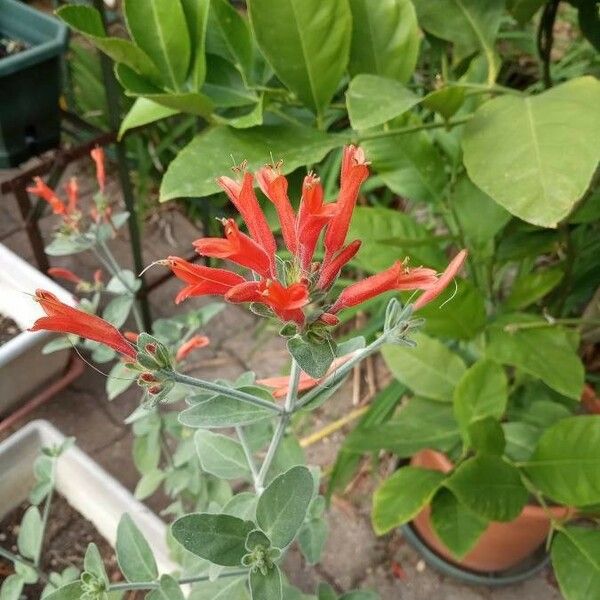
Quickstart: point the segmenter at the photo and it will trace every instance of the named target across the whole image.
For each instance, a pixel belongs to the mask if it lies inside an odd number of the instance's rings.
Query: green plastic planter
[[[58,145],[60,137],[60,122],[59,99],[61,91],[61,55],[65,52],[68,42],[68,29],[65,24],[17,0],[0,0],[0,36],[18,39],[28,43],[30,47],[22,52],[0,59],[0,168],[17,166],[31,156]]]

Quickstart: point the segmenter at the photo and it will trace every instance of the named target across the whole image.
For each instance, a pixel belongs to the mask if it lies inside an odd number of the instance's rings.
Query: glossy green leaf
[[[283,600],[282,582],[282,578],[279,566],[275,565],[264,574],[258,569],[250,572],[249,580],[252,600]]]
[[[202,469],[207,472],[224,479],[231,479],[247,477],[250,473],[244,451],[240,443],[225,435],[217,434],[207,430],[199,429],[195,434],[195,442]]]
[[[431,501],[431,522],[433,529],[441,541],[456,558],[462,558],[473,548],[477,541],[488,525],[488,521],[480,517],[458,501],[454,494],[445,488],[440,488]]]
[[[242,107],[252,105],[256,103],[258,99],[257,94],[253,91],[246,88],[240,73],[231,63],[219,56],[210,56],[207,61],[207,70],[206,81],[201,91],[211,98],[217,106],[225,108],[236,107]]]
[[[352,79],[346,93],[346,99],[350,121],[353,128],[357,130],[370,128],[381,124],[407,112],[412,107],[419,103],[420,98],[399,82],[382,76],[366,74],[360,74]]]
[[[42,539],[42,521],[40,513],[36,506],[30,506],[24,514],[18,531],[17,546],[20,554],[26,558],[36,561],[40,550]]]
[[[591,598],[600,597],[600,532],[590,528],[570,526],[560,530],[556,535],[552,543],[551,551],[552,565],[562,593],[566,600],[591,600]]]
[[[479,454],[503,455],[505,448],[505,441],[503,429],[499,421],[495,418],[491,416],[486,416],[471,421],[467,428],[467,434],[470,446]]]
[[[165,92],[140,76],[124,64],[117,64],[115,67],[115,73],[118,80],[125,90],[126,95],[137,98],[143,97],[156,103],[180,112],[185,112],[199,116],[206,117],[211,114],[213,108],[213,104],[210,98],[197,92]]]
[[[257,507],[256,515],[257,523],[269,538],[274,546],[282,549],[290,544],[304,521],[313,493],[313,479],[309,470],[303,466],[295,466],[273,480],[260,496]]]
[[[549,387],[570,398],[579,400],[584,382],[584,371],[583,366],[565,331],[558,327],[539,327],[514,330],[510,327],[512,323],[526,325],[540,320],[535,316],[515,314],[504,317],[495,322],[488,330],[488,344],[486,348],[486,356],[502,364],[514,366],[544,381]]]
[[[343,139],[312,129],[288,124],[263,126],[240,130],[222,126],[207,129],[186,146],[170,164],[161,186],[161,201],[182,197],[201,197],[214,193],[219,190],[214,177],[230,173],[233,153],[233,160],[238,163],[247,159],[249,171],[257,169],[270,161],[272,155],[274,160],[283,160],[282,171],[286,175],[301,166],[319,162],[332,149],[343,144]],[[194,177],[188,177],[190,172],[194,172]]]
[[[443,160],[430,135],[424,131],[417,132],[368,140],[362,144],[368,159],[372,162],[373,168],[381,177],[385,184],[395,193],[416,202],[434,202],[440,200],[447,182],[447,176],[445,172]]]
[[[219,514],[193,513],[180,518],[171,525],[172,536],[189,551],[200,557],[222,566],[240,566],[242,557],[246,554],[245,542],[247,536],[255,527],[253,523],[229,515]]]
[[[583,415],[563,419],[544,432],[540,438],[533,455],[523,464],[527,475],[539,490],[556,502],[570,506],[582,506],[600,503],[600,415]]]
[[[407,347],[396,345],[385,345],[381,352],[388,367],[394,376],[417,394],[432,399],[448,402],[452,400],[454,389],[467,369],[459,356],[451,351],[442,342],[418,332],[413,337],[417,347]]]
[[[453,398],[455,416],[465,437],[469,426],[474,420],[486,417],[494,417],[498,419],[504,414],[508,398],[508,381],[503,368],[489,359],[480,359],[466,371],[456,386]]]
[[[471,180],[511,213],[528,222],[544,227],[554,227],[571,212],[575,204],[585,192],[600,159],[600,148],[596,141],[600,136],[600,115],[594,107],[600,104],[600,82],[592,77],[581,77],[555,87],[536,96],[524,97],[506,95],[482,104],[466,127],[463,138],[464,161]]]
[[[350,54],[349,70],[352,75],[365,73],[383,76],[405,83],[409,81],[417,62],[420,39],[415,10],[410,0],[380,0],[373,2],[366,0],[349,0],[352,14],[352,40]],[[376,87],[372,92],[375,97],[379,94]]]
[[[512,16],[522,25],[529,21],[533,16],[546,2],[546,0],[508,0],[507,7]]]
[[[190,54],[189,79],[190,84],[193,90],[198,91],[204,81],[206,72],[205,41],[209,9],[211,4],[211,0],[181,0],[181,4],[187,25],[190,42]]]
[[[429,93],[423,98],[422,102],[423,106],[432,111],[440,114],[446,120],[450,119],[461,107],[465,100],[466,91],[464,87],[456,86],[447,86]]]
[[[137,46],[143,50],[152,60],[162,74],[169,88],[174,91],[178,91],[186,78],[190,61],[190,38],[184,12],[180,0],[151,0],[141,3],[137,0],[125,0],[123,4],[123,11],[128,29]]]
[[[538,440],[542,432],[538,427],[527,423],[515,422],[502,423],[506,445],[505,450],[506,456],[514,461],[525,461],[529,459],[533,453]]]
[[[494,81],[498,72],[500,63],[494,48],[495,40],[504,10],[504,0],[489,0],[485,3],[478,0],[413,0],[417,13],[419,24],[427,31],[442,39],[453,42],[455,59],[459,61],[479,50],[485,55],[488,68],[488,81]]]
[[[97,47],[117,63],[123,63],[140,75],[145,76],[156,85],[160,85],[162,79],[160,71],[148,55],[139,47],[127,40],[113,37],[107,37],[98,11],[90,7],[79,5],[69,5],[58,8],[57,15],[62,19],[73,29],[87,38]]]
[[[128,514],[124,514],[119,523],[117,530],[116,550],[119,567],[127,580],[133,582],[152,581],[158,578],[158,572],[156,563],[151,549],[148,543],[132,519]]]
[[[324,2],[317,0],[249,0],[248,5],[251,22],[258,45],[279,78],[308,107],[321,114],[334,94],[347,67],[350,47],[352,20],[347,0],[331,0]]]
[[[310,565],[316,565],[320,560],[326,543],[328,532],[328,526],[326,521],[322,517],[309,520],[303,524],[298,533],[298,543],[301,551],[306,561]]]
[[[429,448],[441,451],[448,451],[460,441],[459,429],[453,415],[452,405],[418,397],[414,397],[402,408],[397,416],[385,423],[358,429],[350,434],[346,440],[345,446],[349,451],[365,453],[384,449],[392,451],[400,457],[409,457],[420,450]]]
[[[319,378],[324,376],[328,370],[336,356],[336,343],[330,338],[326,338],[319,340],[312,340],[298,334],[287,341],[287,349],[299,365],[304,372],[314,378]]]
[[[405,256],[410,256],[415,264],[423,264],[435,267],[442,266],[444,259],[436,245],[431,243],[432,239],[430,234],[425,227],[408,215],[398,211],[379,207],[364,207],[358,206],[354,211],[348,236],[348,240],[359,239],[363,241],[359,252],[356,257],[356,264],[370,272],[375,273],[390,267],[396,260],[400,260]]]
[[[159,588],[152,591],[146,596],[146,600],[186,600],[180,586],[174,578],[166,574],[161,576],[159,583]]]
[[[520,475],[517,468],[497,456],[487,455],[479,455],[462,463],[458,467],[446,481],[445,485],[450,489],[459,501],[482,518],[495,521],[510,521],[514,519],[520,514],[528,499],[528,492],[521,481]]]
[[[430,335],[450,339],[461,339],[468,340],[473,338],[485,328],[486,320],[485,298],[480,289],[467,280],[457,278],[456,287],[451,284],[439,297],[419,310],[418,316],[426,319],[423,328],[423,332]]]
[[[400,469],[382,483],[375,491],[373,501],[372,521],[375,532],[381,535],[400,525],[409,521],[413,518],[428,504],[446,476],[439,471],[431,470],[408,466]]]
[[[272,416],[273,412],[265,408],[233,398],[220,395],[215,395],[203,401],[195,403],[189,408],[179,413],[178,419],[181,423],[190,427],[216,428],[231,427],[249,424]],[[268,391],[254,386],[245,386],[238,389],[241,391],[252,394],[262,399],[272,401],[273,397]]]
[[[177,109],[167,107],[152,101],[146,98],[141,97],[136,99],[134,103],[125,116],[122,121],[119,130],[119,138],[121,138],[128,130],[161,120],[179,113]]]
[[[523,309],[543,298],[559,284],[565,274],[561,268],[548,268],[537,272],[524,274],[515,281],[509,295],[506,300],[506,305],[508,309],[515,310]]]

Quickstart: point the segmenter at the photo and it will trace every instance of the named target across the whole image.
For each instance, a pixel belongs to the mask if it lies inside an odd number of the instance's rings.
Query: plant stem
[[[269,471],[276,453],[283,438],[291,417],[295,408],[295,404],[297,399],[299,382],[301,370],[295,359],[293,359],[291,368],[289,386],[284,406],[286,410],[279,417],[279,421],[259,473],[255,481],[255,487],[257,495],[263,492],[265,479]]]
[[[482,92],[495,93],[504,93],[519,96],[526,96],[527,94],[519,90],[497,84],[490,85],[486,84],[463,82],[447,82],[448,87],[464,87],[462,88],[477,90]]]
[[[111,584],[108,590],[109,592],[116,591],[135,590],[154,589],[159,588],[160,584],[158,581],[150,581],[148,582],[128,582]],[[177,580],[178,585],[184,585],[198,582],[209,581],[210,577],[209,575],[200,575],[182,578]],[[249,572],[246,570],[237,570],[235,571],[221,573],[218,577],[218,579],[245,575]]]
[[[47,576],[38,566],[32,562],[1,547],[0,548],[0,556],[14,563],[18,562],[36,571],[39,577],[45,582],[47,581]]]
[[[255,487],[256,488],[257,483],[259,475],[258,469],[255,461],[249,444],[244,430],[242,426],[238,426],[235,428],[237,436],[244,451],[253,479]]]
[[[547,321],[541,321],[518,323],[509,323],[504,326],[504,330],[508,332],[514,332],[519,330],[540,328],[551,327],[559,325],[596,325],[600,324],[600,319],[572,318],[560,318],[556,319],[552,319]]]
[[[369,140],[406,134],[428,129],[443,128],[449,128],[461,125],[466,123],[472,118],[470,114],[469,116],[459,118],[442,122],[438,122],[424,123],[419,125],[403,127],[401,128],[375,132],[361,135],[355,135],[352,141],[364,142]]]
[[[43,545],[45,535],[49,517],[52,502],[54,493],[55,479],[56,457],[52,463],[51,479],[52,483],[45,502],[42,518],[40,539],[40,543],[34,561],[36,568],[39,567]]]
[[[254,404],[280,414],[284,413],[284,410],[278,405],[271,402],[236,389],[220,385],[215,383],[190,376],[174,371],[162,371],[166,378],[170,378],[174,381],[180,383],[201,389],[230,397],[236,399]]]

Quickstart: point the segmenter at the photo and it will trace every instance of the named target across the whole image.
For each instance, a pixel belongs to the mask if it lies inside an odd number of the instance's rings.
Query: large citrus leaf
[[[504,96],[490,101],[481,106],[466,127],[463,139],[464,162],[472,181],[510,212],[524,220],[543,227],[553,227],[567,216],[586,190],[600,159],[600,111],[596,110],[600,103],[600,82],[592,77],[580,77],[537,95],[528,97]]]

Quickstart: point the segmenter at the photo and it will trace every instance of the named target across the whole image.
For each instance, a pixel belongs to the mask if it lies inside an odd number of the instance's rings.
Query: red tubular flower
[[[324,242],[326,251],[325,258],[325,264],[343,247],[350,223],[360,187],[367,177],[369,173],[364,153],[362,149],[351,145],[345,148],[342,163],[340,189],[337,204],[337,210],[327,229]]]
[[[209,344],[209,338],[205,336],[201,335],[196,335],[180,346],[176,354],[176,360],[180,361],[184,359],[192,352],[197,349],[205,347]]]
[[[322,268],[317,287],[322,290],[328,290],[336,279],[344,265],[348,263],[357,253],[361,245],[361,240],[355,240],[343,249]]]
[[[47,316],[37,319],[30,331],[46,330],[73,334],[108,346],[129,359],[136,360],[136,351],[123,335],[111,324],[97,316],[87,313],[64,304],[53,294],[47,291],[38,289],[35,294],[35,300],[39,302]]]
[[[47,273],[52,277],[61,279],[77,284],[81,282],[83,278],[81,278],[71,271],[69,269],[57,267],[53,267],[48,269]]]
[[[175,276],[187,284],[177,295],[175,302],[179,303],[187,298],[192,296],[213,295],[224,295],[232,288],[244,282],[244,278],[237,274],[228,270],[208,267],[201,265],[190,263],[179,257],[172,256],[164,261],[159,261],[163,264],[167,264],[171,269]]]
[[[439,296],[460,270],[466,259],[468,253],[463,248],[449,264],[446,269],[433,286],[429,287],[414,303],[414,309],[417,310],[421,308]]]
[[[96,176],[99,187],[101,192],[104,192],[105,186],[105,157],[103,148],[98,146],[91,150],[90,154],[95,163],[96,167]]]
[[[242,217],[247,226],[251,236],[266,252],[271,262],[273,275],[275,271],[275,262],[276,244],[274,236],[260,207],[253,188],[253,177],[251,173],[245,172],[241,184],[227,177],[221,177],[217,179],[217,183],[223,189]]]
[[[294,283],[287,287],[275,280],[264,280],[260,281],[246,282],[233,288],[225,295],[225,299],[233,303],[252,302],[257,302],[267,305],[282,321],[292,321],[302,325],[304,321],[304,315],[302,309],[309,301],[309,292],[305,283],[301,282]]]
[[[76,178],[72,176],[66,186],[67,195],[68,199],[67,212],[70,214],[77,210],[78,196],[79,190]]]
[[[310,173],[304,178],[302,196],[298,213],[297,226],[297,234],[299,255],[302,269],[308,270],[313,257],[317,242],[322,230],[334,215],[337,207],[336,203],[324,204],[323,199],[324,194],[319,178]]]
[[[103,282],[103,273],[101,269],[97,269],[94,273],[93,280],[94,278],[94,283],[98,286],[102,284]]]
[[[421,267],[411,269],[405,266],[402,262],[398,261],[393,266],[382,272],[351,285],[344,289],[334,304],[328,312],[335,314],[342,309],[358,305],[367,300],[388,291],[395,290],[400,291],[421,289],[426,291],[437,283],[436,271],[432,269]]]
[[[33,194],[46,201],[51,207],[54,214],[61,215],[67,214],[67,209],[63,202],[58,198],[53,190],[45,184],[40,177],[35,177],[34,180],[35,186],[27,187],[27,192]]]
[[[140,334],[130,331],[125,331],[123,335],[129,341],[133,343],[137,343]]]
[[[296,218],[287,193],[288,183],[285,177],[278,172],[277,168],[270,166],[265,166],[256,173],[256,178],[260,188],[265,195],[275,206],[281,226],[282,233],[286,247],[293,254],[297,254],[297,243]]]
[[[218,258],[228,259],[238,264],[246,267],[265,277],[271,276],[271,262],[266,252],[251,238],[240,232],[234,219],[223,219],[224,231],[227,239],[217,238],[205,238],[194,241],[193,244],[196,250],[200,255]]]

